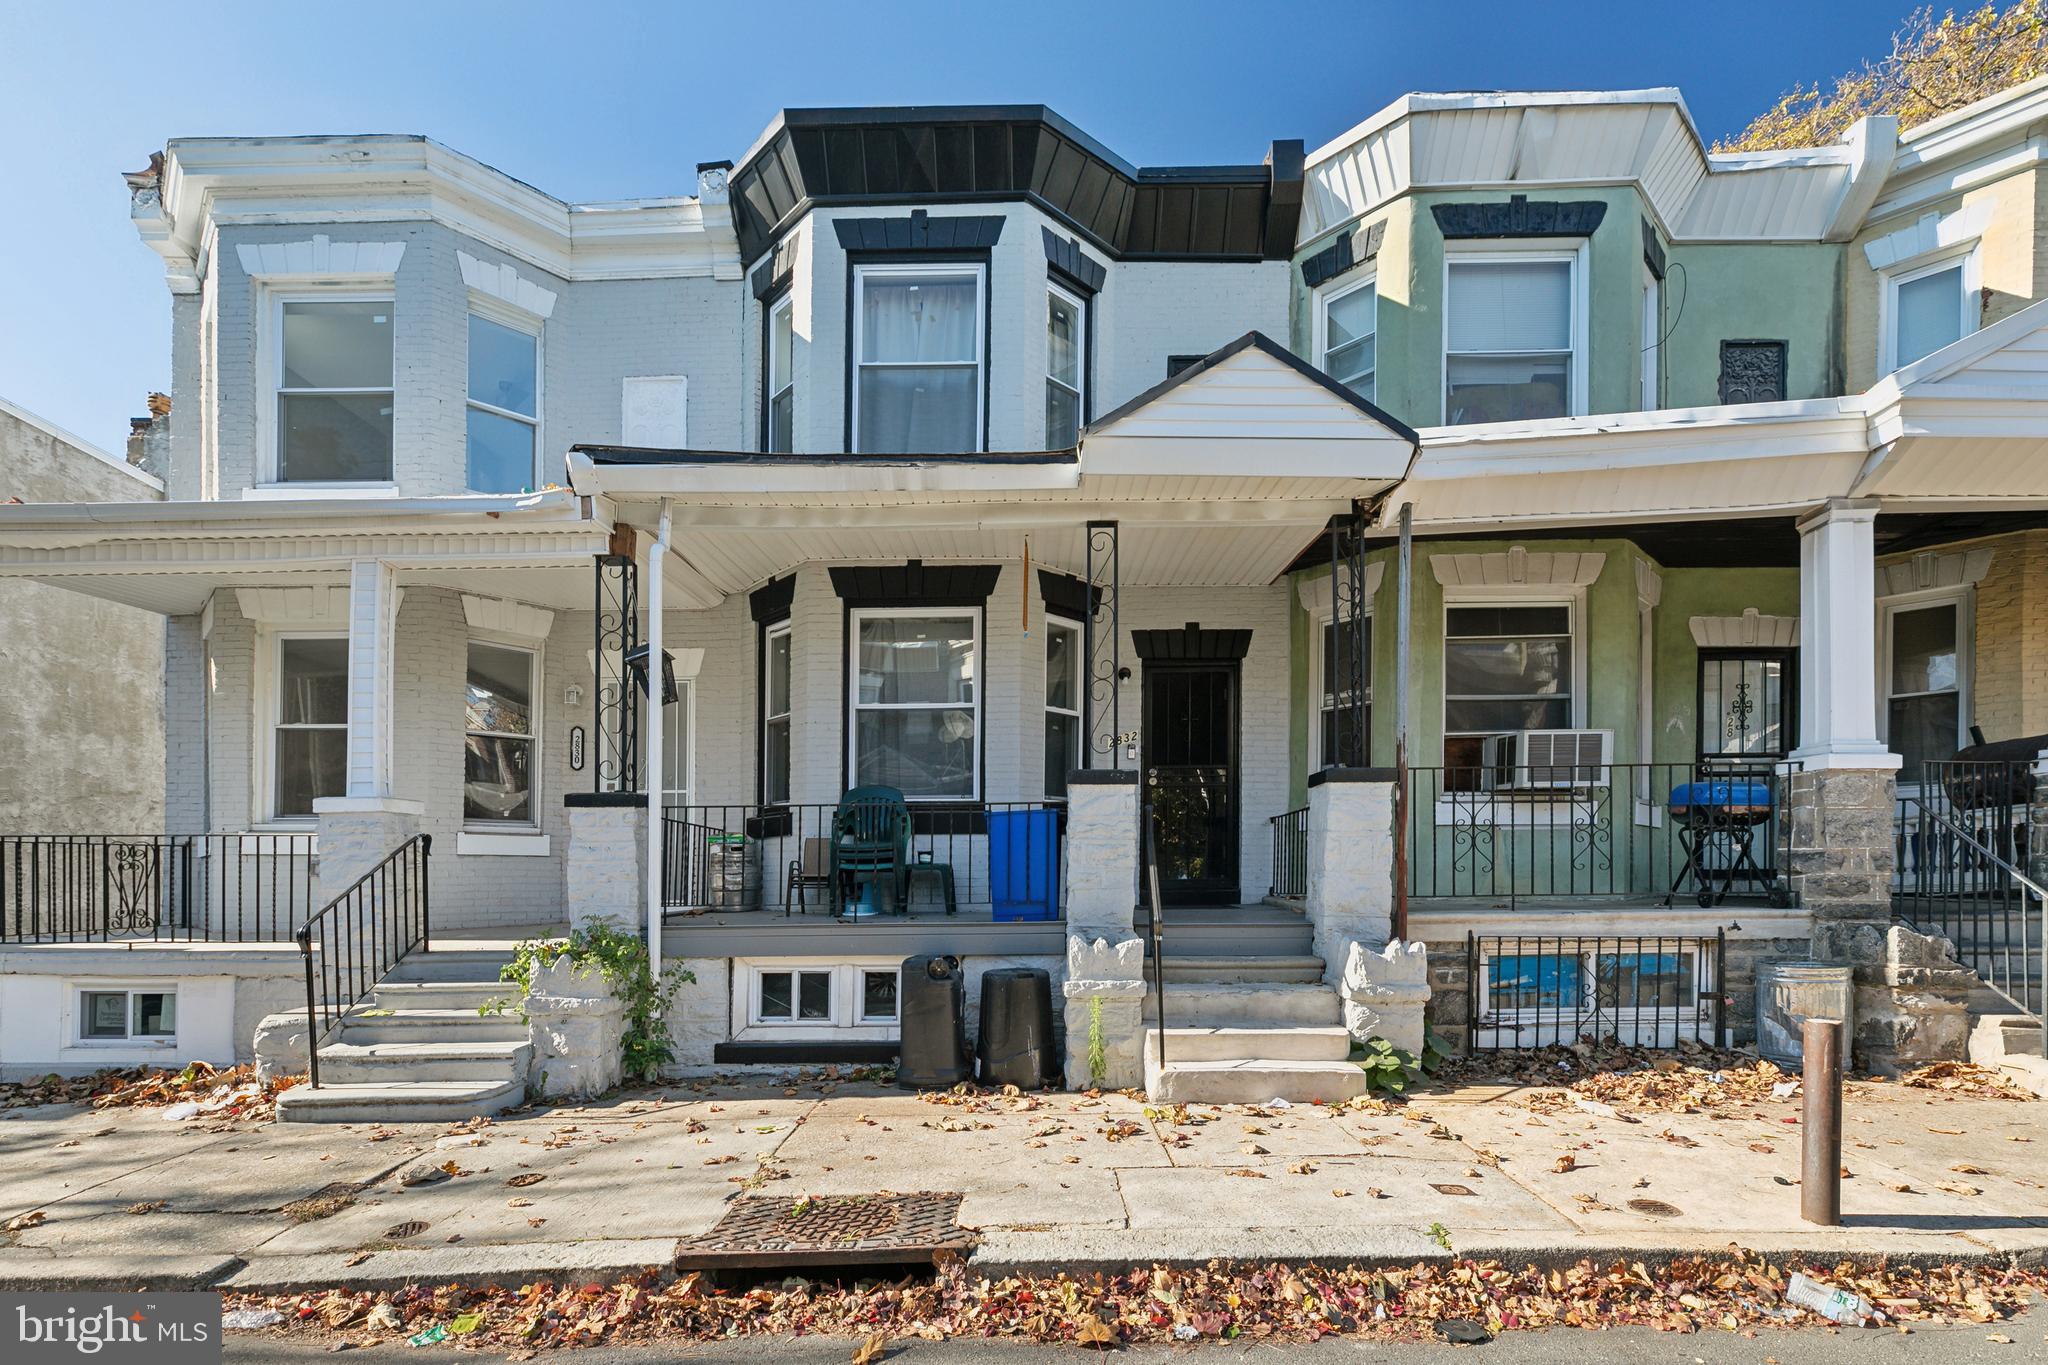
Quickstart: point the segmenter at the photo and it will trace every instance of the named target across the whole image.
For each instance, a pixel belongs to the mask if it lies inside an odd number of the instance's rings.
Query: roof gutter
[[[410,498],[310,498],[267,500],[0,504],[0,530],[41,525],[112,525],[135,524],[200,525],[249,522],[350,521],[427,518],[480,514],[523,521],[592,519],[575,493],[560,488],[533,494]]]

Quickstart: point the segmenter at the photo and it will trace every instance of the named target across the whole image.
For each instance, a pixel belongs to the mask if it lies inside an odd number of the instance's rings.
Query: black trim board
[[[1645,217],[1641,220],[1644,260],[1652,275],[1661,282],[1665,278],[1667,267],[1666,251],[1649,219]]]
[[[644,809],[647,804],[647,794],[643,792],[615,792],[572,792],[564,794],[563,803],[566,808],[609,808],[620,809],[627,808]]]
[[[1006,219],[1000,215],[978,216],[931,215],[923,210],[913,210],[907,217],[834,219],[832,224],[839,246],[848,252],[953,251],[985,251],[999,242]]]
[[[1382,220],[1361,229],[1347,230],[1328,246],[1302,260],[1299,267],[1304,286],[1314,289],[1375,258],[1381,249],[1386,229],[1386,222]]]
[[[764,302],[789,285],[793,277],[798,238],[790,236],[777,243],[770,254],[770,258],[754,270],[750,278],[750,286],[754,297]]]
[[[1068,786],[1121,785],[1138,786],[1141,777],[1137,770],[1091,768],[1071,770],[1068,775]]]
[[[1602,200],[1569,201],[1529,200],[1525,195],[1513,195],[1506,202],[1455,203],[1431,205],[1431,213],[1443,238],[1455,239],[1591,236],[1603,221],[1607,206]]]
[[[1038,574],[1040,594],[1046,612],[1075,621],[1085,621],[1100,605],[1103,589],[1090,586],[1078,577],[1053,570],[1039,569]]]
[[[1310,788],[1328,784],[1374,783],[1389,784],[1396,782],[1399,776],[1398,769],[1390,767],[1333,767],[1320,769],[1307,775],[1306,784]]]
[[[1064,282],[1088,295],[1101,291],[1107,275],[1107,266],[1088,257],[1077,238],[1062,238],[1048,227],[1041,225],[1042,242],[1049,268],[1063,278]]]
[[[1249,629],[1204,629],[1198,623],[1190,622],[1180,629],[1133,630],[1132,637],[1135,653],[1142,662],[1220,662],[1241,661],[1248,653],[1253,632]]]
[[[752,620],[761,627],[776,624],[790,619],[797,576],[792,573],[780,579],[771,580],[749,594],[749,603]]]
[[[996,586],[1002,568],[1001,564],[953,564],[928,566],[915,559],[900,565],[831,566],[827,571],[836,595],[850,608],[903,607],[983,607]]]
[[[727,1041],[713,1044],[713,1062],[719,1064],[757,1064],[780,1065],[810,1063],[862,1064],[887,1064],[895,1061],[900,1051],[900,1043],[892,1041],[819,1041],[776,1042],[756,1041]]]

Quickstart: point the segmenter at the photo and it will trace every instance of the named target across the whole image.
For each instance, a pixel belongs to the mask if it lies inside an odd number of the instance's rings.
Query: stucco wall
[[[146,833],[159,831],[164,807],[163,705],[160,682],[164,653],[164,619],[150,613],[39,583],[0,580],[0,734],[6,736],[7,760],[0,764],[0,830],[17,833]],[[133,471],[83,449],[8,407],[0,406],[0,501],[51,502],[157,501],[161,491]]]
[[[1841,393],[1842,369],[1836,340],[1840,317],[1839,273],[1843,248],[1834,244],[1685,244],[1672,247],[1663,290],[1663,407],[1674,408],[1717,404],[1722,341],[1779,340],[1786,341],[1786,399],[1805,399]]]

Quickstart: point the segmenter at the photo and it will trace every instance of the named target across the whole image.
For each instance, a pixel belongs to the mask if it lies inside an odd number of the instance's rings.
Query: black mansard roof
[[[730,177],[734,222],[743,260],[750,267],[809,207],[832,204],[983,202],[1027,198],[1114,257],[1143,259],[1280,260],[1291,255],[1301,205],[1304,153],[1301,141],[1275,141],[1263,165],[1134,168],[1045,106],[1027,105],[784,110]]]

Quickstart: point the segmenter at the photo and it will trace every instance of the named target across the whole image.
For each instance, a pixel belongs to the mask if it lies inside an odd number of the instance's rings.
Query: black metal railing
[[[1739,768],[1724,765],[1565,763],[1537,767],[1510,765],[1409,769],[1407,850],[1410,899],[1464,899],[1510,907],[1526,901],[1605,899],[1669,904],[1687,898],[1706,908],[1734,896],[1789,904],[1786,872],[1791,763]]]
[[[312,910],[314,845],[311,833],[228,833],[176,835],[0,835],[0,943],[149,941],[174,942],[288,942]]]
[[[901,879],[842,871],[835,884],[833,852],[837,804],[667,806],[661,820],[663,908],[674,913],[763,911],[839,918],[843,923],[890,914],[924,917],[965,912],[1002,921],[1060,920],[1066,819],[1063,803],[991,802],[968,805],[910,805]]]
[[[1615,1043],[1631,1047],[1670,1048],[1686,1041],[1727,1046],[1729,1002],[1725,992],[1726,933],[1710,936],[1567,937],[1467,934],[1467,1014],[1472,1051],[1505,1051],[1556,1045]]]
[[[1948,761],[1926,762],[1918,773],[1902,772],[1895,830],[1895,890],[1902,895],[1916,895],[1924,888],[1940,893],[1953,893],[1980,881],[1993,888],[2002,874],[1975,850],[1979,844],[2021,871],[2028,871],[2035,792],[2031,762]]]
[[[1920,795],[1901,795],[1899,816],[1901,863],[1909,851],[1913,858],[1894,894],[1894,917],[1919,933],[1943,937],[1953,944],[1959,961],[2017,1009],[2040,1018],[2044,1010],[2044,952],[2048,952],[2048,894],[2025,868],[2025,824],[2012,824],[2006,802],[1956,805],[1953,788],[1923,783]]]
[[[405,841],[312,916],[295,936],[303,958],[308,1026],[309,1079],[314,1088],[319,1086],[318,1044],[322,1034],[372,991],[387,972],[409,952],[428,947],[430,927],[430,863],[432,836],[420,833]]]
[[[1272,871],[1270,895],[1276,898],[1298,899],[1306,896],[1308,808],[1300,807],[1270,818],[1272,849],[1271,857]]]

